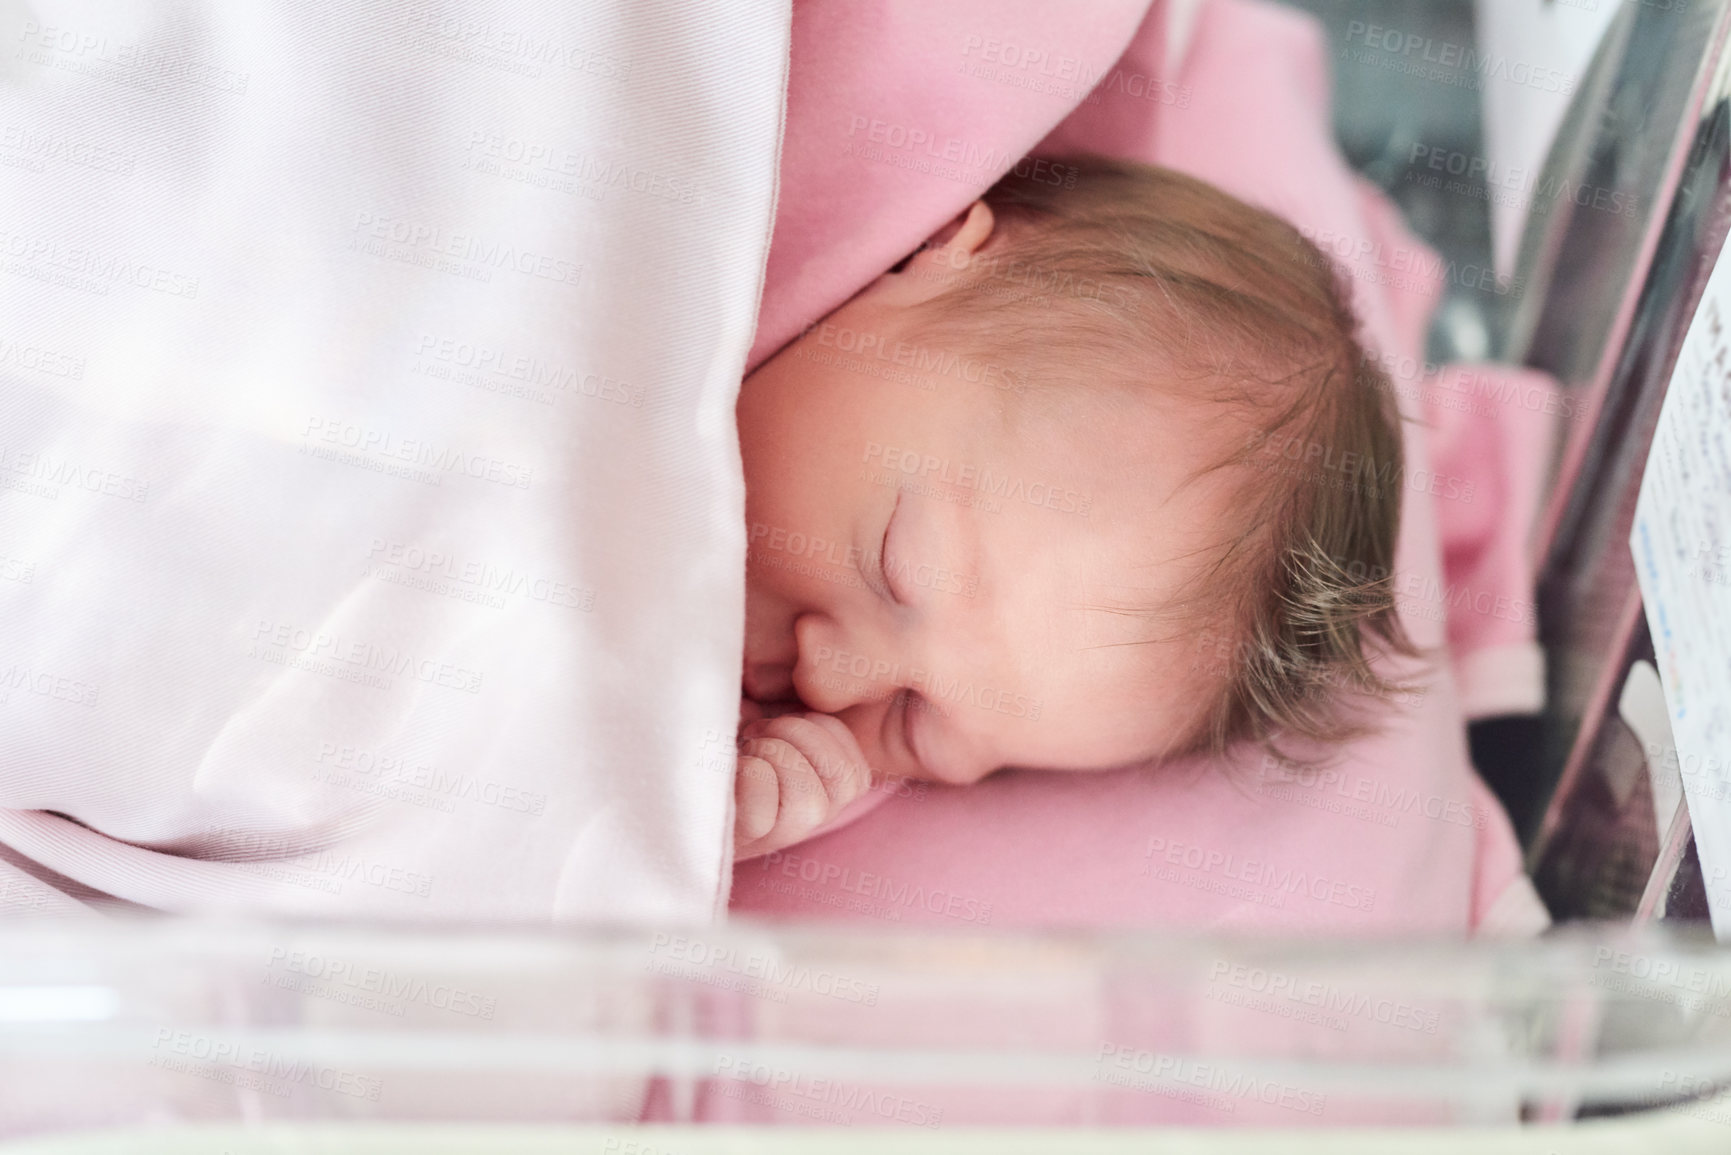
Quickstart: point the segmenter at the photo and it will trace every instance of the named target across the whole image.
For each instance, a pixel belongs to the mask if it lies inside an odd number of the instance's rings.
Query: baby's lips
[[[773,701],[765,702],[742,695],[740,701],[739,733],[744,736],[744,728],[754,722],[758,722],[803,710],[803,705],[797,702]]]

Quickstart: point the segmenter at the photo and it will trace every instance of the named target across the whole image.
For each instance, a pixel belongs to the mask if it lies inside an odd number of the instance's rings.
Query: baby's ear
[[[976,200],[962,213],[958,215],[932,235],[922,253],[948,248],[955,256],[971,255],[981,247],[994,231],[995,219],[991,209],[983,200]]]
[[[936,295],[944,289],[954,275],[967,267],[971,259],[990,239],[996,227],[995,215],[983,200],[976,200],[968,208],[933,234],[922,248],[871,287],[872,294],[897,304],[909,305]]]

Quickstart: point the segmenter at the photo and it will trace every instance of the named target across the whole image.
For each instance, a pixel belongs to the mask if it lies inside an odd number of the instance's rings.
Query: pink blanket
[[[1497,367],[1435,371],[1422,363],[1424,333],[1445,276],[1460,275],[1408,233],[1392,205],[1347,168],[1331,139],[1327,55],[1312,19],[1258,0],[1206,0],[1177,38],[1164,4],[1100,3],[1076,10],[1032,3],[928,6],[882,0],[845,5],[797,4],[777,225],[753,366],[905,254],[1030,149],[1104,151],[1183,169],[1286,216],[1349,270],[1367,344],[1386,363],[1407,417],[1407,475],[1396,573],[1404,618],[1414,640],[1450,654],[1379,736],[1348,748],[1329,770],[1306,773],[1262,757],[1249,781],[1233,781],[1202,760],[1162,770],[1076,776],[1006,772],[969,788],[923,787],[891,799],[840,830],[736,868],[730,907],[738,914],[954,926],[1155,926],[1350,934],[1534,930],[1545,924],[1505,814],[1470,766],[1462,716],[1533,708],[1539,690],[1529,571],[1521,544],[1536,507],[1552,412],[1547,378]]]

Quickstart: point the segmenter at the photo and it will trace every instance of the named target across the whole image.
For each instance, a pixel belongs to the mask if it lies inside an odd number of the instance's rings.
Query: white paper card
[[[1688,331],[1664,401],[1639,496],[1630,542],[1676,743],[1675,754],[1694,831],[1716,937],[1731,940],[1731,266],[1722,250]],[[1649,761],[1664,759],[1666,752],[1649,750]]]

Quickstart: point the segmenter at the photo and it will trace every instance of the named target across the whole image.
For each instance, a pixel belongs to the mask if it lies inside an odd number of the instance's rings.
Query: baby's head
[[[749,544],[744,693],[762,702],[797,701],[845,720],[877,772],[965,784],[1003,767],[1102,770],[1228,747],[1241,740],[1337,742],[1365,729],[1364,703],[1389,687],[1372,667],[1378,649],[1411,652],[1394,610],[1391,576],[1398,525],[1402,444],[1388,384],[1355,343],[1352,311],[1332,265],[1291,226],[1190,177],[1143,166],[1093,159],[1047,169],[1057,182],[1007,178],[923,248],[764,363],[742,386],[738,415],[746,479]]]

